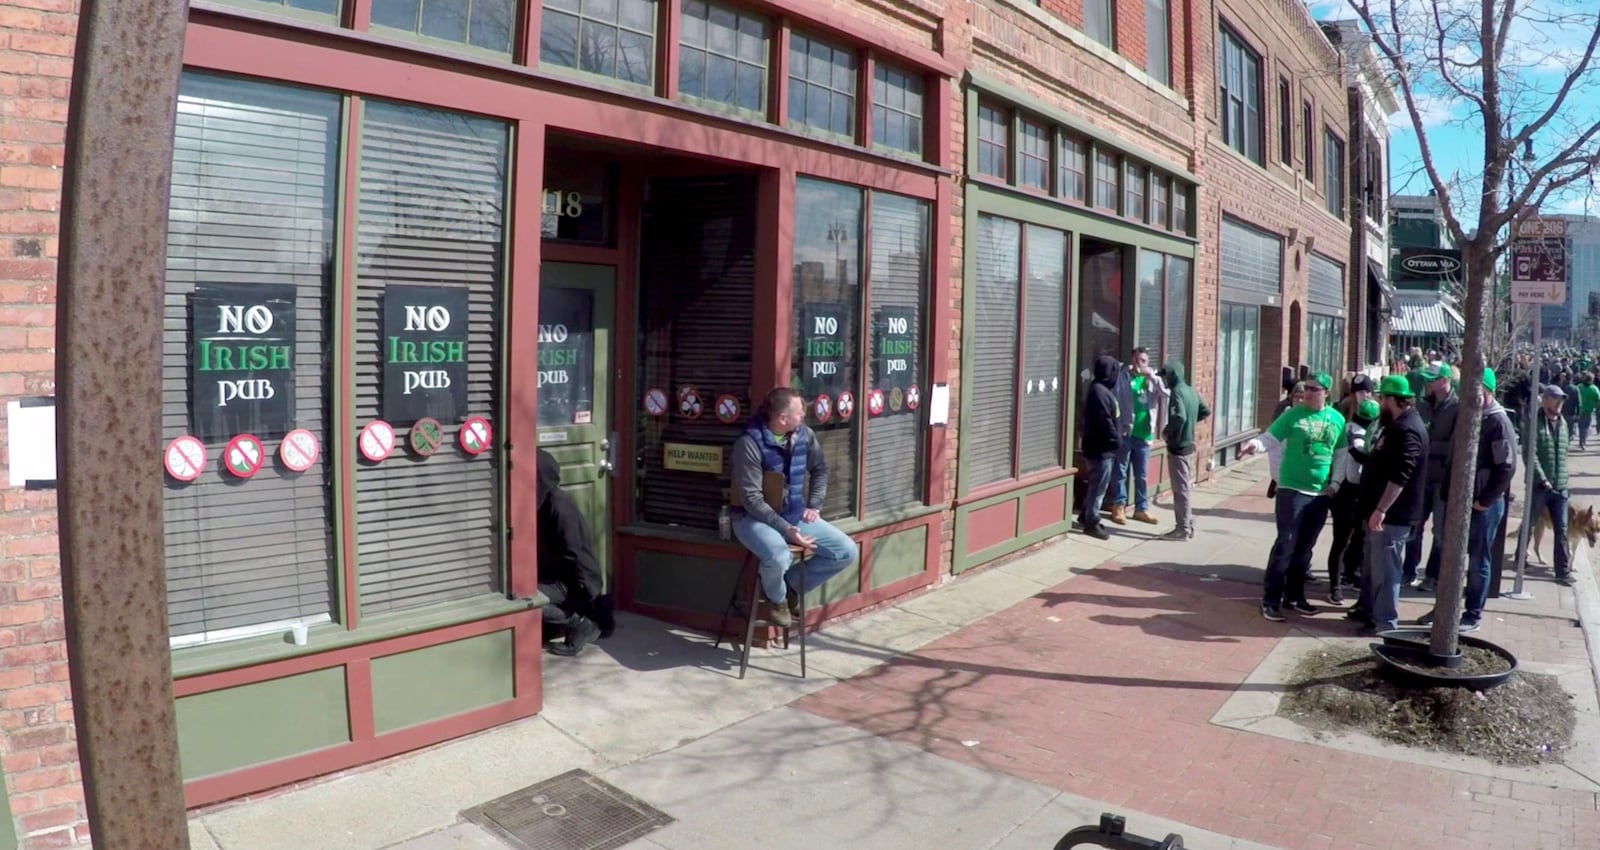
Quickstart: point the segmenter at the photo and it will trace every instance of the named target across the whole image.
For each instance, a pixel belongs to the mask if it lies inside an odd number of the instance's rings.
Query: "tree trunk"
[[[1440,559],[1437,598],[1429,648],[1436,655],[1455,655],[1459,650],[1459,624],[1468,554],[1468,534],[1472,515],[1477,454],[1483,406],[1484,348],[1485,334],[1491,333],[1490,312],[1495,275],[1493,259],[1483,236],[1462,246],[1467,289],[1466,324],[1462,353],[1458,411],[1451,448],[1450,470],[1447,479],[1448,500],[1445,513],[1444,548]]]

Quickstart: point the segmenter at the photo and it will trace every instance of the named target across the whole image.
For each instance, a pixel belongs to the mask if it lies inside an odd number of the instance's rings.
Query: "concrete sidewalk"
[[[1318,764],[1321,747],[1225,728],[1211,720],[1288,634],[1336,640],[1341,621],[1330,615],[1278,626],[1262,621],[1255,609],[1262,567],[1274,532],[1261,463],[1232,467],[1196,492],[1199,534],[1189,542],[1156,540],[1167,526],[1118,529],[1104,543],[1073,534],[1066,541],[821,631],[811,638],[808,679],[799,679],[795,650],[756,650],[748,679],[737,681],[737,657],[705,636],[626,615],[617,636],[576,660],[552,659],[545,669],[545,710],[537,717],[290,790],[197,813],[190,828],[196,850],[506,848],[496,837],[460,819],[459,812],[570,769],[584,767],[677,820],[629,847],[704,850],[726,847],[1049,848],[1071,827],[1094,822],[1102,810],[1125,814],[1131,832],[1158,837],[1175,830],[1194,848],[1400,847],[1362,840],[1391,817],[1375,808],[1339,836],[1324,816],[1304,828],[1282,824],[1283,802],[1323,794],[1295,765]],[[1484,635],[1511,643],[1520,656],[1590,669],[1576,621],[1581,598],[1600,599],[1586,568],[1577,593],[1535,577],[1533,602],[1494,601]],[[1484,785],[1480,801],[1470,771],[1435,769],[1409,778],[1464,793],[1462,809],[1530,793],[1521,784]],[[1567,818],[1545,847],[1571,846],[1565,837],[1585,819],[1576,791],[1543,815]],[[1599,455],[1581,458],[1584,485],[1600,488]],[[1434,846],[1453,846],[1439,825],[1415,832]],[[1212,804],[1206,789],[1228,789],[1243,805]],[[1335,787],[1329,808],[1367,795]],[[1283,781],[1301,790],[1270,806]],[[1412,617],[1427,606],[1408,602]]]

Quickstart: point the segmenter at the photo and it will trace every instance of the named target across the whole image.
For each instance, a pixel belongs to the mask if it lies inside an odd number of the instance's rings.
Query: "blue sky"
[[[1563,76],[1565,65],[1579,55],[1594,27],[1596,11],[1588,11],[1585,22],[1552,22],[1518,21],[1508,53],[1515,50],[1526,93],[1518,105],[1529,114],[1548,106]],[[1435,164],[1445,180],[1454,173],[1475,189],[1481,169],[1482,134],[1481,119],[1468,101],[1458,96],[1444,97],[1435,90],[1424,95],[1419,104]],[[1432,186],[1422,168],[1417,136],[1402,102],[1401,112],[1391,118],[1391,191],[1400,194],[1423,194]],[[1600,121],[1600,56],[1590,65],[1588,90],[1569,94],[1559,117],[1535,143],[1535,155],[1542,161],[1577,127]],[[1600,214],[1600,191],[1581,181],[1574,189],[1544,205],[1547,212]],[[1347,0],[1305,0],[1317,20],[1356,19]],[[1434,2],[1447,11],[1456,8],[1475,16],[1480,0],[1402,0],[1401,9],[1430,10]],[[1575,4],[1562,0],[1534,0],[1535,15],[1542,4],[1564,12],[1587,4]],[[1388,8],[1387,0],[1372,5]],[[1474,206],[1466,215],[1475,216]]]

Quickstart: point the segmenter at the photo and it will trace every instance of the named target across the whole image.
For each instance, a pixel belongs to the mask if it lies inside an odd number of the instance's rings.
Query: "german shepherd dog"
[[[1593,505],[1582,508],[1569,504],[1568,509],[1567,532],[1569,552],[1573,550],[1581,540],[1585,540],[1592,549],[1600,540],[1600,516]],[[1538,514],[1533,534],[1530,556],[1542,564],[1547,563],[1539,553],[1544,535],[1551,528],[1551,524],[1548,511],[1540,510]]]

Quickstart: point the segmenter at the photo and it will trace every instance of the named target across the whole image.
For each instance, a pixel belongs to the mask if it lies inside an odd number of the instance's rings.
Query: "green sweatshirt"
[[[1600,386],[1591,383],[1580,386],[1579,393],[1580,414],[1592,413],[1600,404]]]

